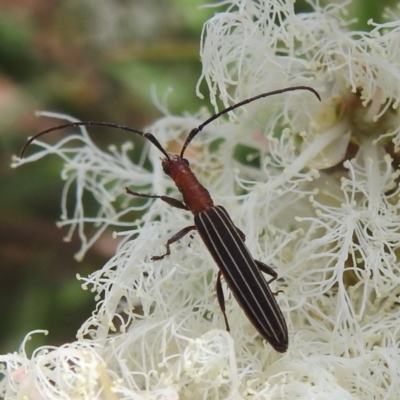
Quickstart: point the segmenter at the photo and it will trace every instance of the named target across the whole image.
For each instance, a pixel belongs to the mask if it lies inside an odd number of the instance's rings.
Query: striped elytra
[[[288,345],[288,334],[287,325],[273,293],[260,270],[259,261],[254,260],[238,231],[225,209],[221,206],[216,206],[194,216],[195,225],[199,234],[223,275],[234,296],[250,321],[262,337],[266,340],[279,352],[286,352]],[[269,268],[264,263],[264,267]]]

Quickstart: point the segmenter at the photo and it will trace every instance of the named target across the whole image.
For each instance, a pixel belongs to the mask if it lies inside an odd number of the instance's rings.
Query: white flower
[[[248,1],[223,1],[227,11],[219,13],[205,24],[202,40],[203,77],[211,90],[211,101],[217,109],[217,97],[226,106],[262,92],[295,85],[309,85],[321,93],[321,104],[308,92],[292,92],[258,101],[231,112],[231,118],[221,118],[198,135],[186,153],[197,176],[218,204],[223,204],[246,235],[246,242],[255,258],[274,266],[281,279],[271,285],[273,290],[284,290],[277,298],[286,318],[290,333],[289,351],[282,356],[262,341],[225,286],[224,290],[231,333],[227,333],[214,291],[217,268],[198,236],[186,237],[173,245],[171,255],[158,262],[150,262],[150,256],[164,252],[164,243],[173,233],[193,223],[189,213],[172,208],[161,201],[137,201],[123,193],[126,186],[140,192],[180,196],[172,181],[162,172],[159,150],[149,145],[145,151],[154,166],[151,172],[129,160],[130,145],[104,152],[94,144],[84,128],[53,146],[37,140],[40,151],[14,163],[18,166],[54,153],[66,160],[62,176],[66,181],[61,225],[70,226],[69,237],[76,230],[83,241],[79,259],[105,229],[113,225],[123,239],[115,256],[100,270],[81,280],[98,295],[98,308],[78,332],[78,341],[67,346],[70,355],[65,358],[65,347],[50,350],[54,375],[43,375],[42,349],[28,361],[25,354],[0,356],[6,367],[0,388],[6,397],[50,398],[209,399],[215,398],[290,399],[396,399],[400,391],[400,307],[400,267],[398,257],[400,246],[399,173],[400,121],[398,110],[400,91],[400,21],[394,20],[374,27],[371,32],[352,32],[343,17],[345,6],[333,4],[324,8],[313,2],[314,13],[295,14],[292,1],[272,0]],[[184,140],[186,133],[206,119],[204,111],[192,116],[166,116],[148,128],[169,151]],[[99,204],[97,215],[87,216],[82,198],[88,191]],[[67,192],[76,188],[76,203],[72,214],[67,213]],[[87,223],[97,226],[97,233],[88,239],[84,230]],[[237,148],[246,145],[248,159],[237,160]],[[141,220],[129,220],[130,212],[146,209]],[[64,385],[63,375],[72,383]]]

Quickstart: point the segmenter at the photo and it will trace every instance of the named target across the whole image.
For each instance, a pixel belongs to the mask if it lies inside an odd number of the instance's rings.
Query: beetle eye
[[[165,174],[169,176],[170,174],[170,170],[168,166],[163,166],[163,170]]]
[[[187,166],[189,166],[189,162],[186,158],[182,158],[182,159]]]

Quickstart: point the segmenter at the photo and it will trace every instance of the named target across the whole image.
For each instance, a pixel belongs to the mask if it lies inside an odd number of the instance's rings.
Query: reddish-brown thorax
[[[162,160],[162,166],[165,173],[171,177],[179,190],[182,194],[184,202],[189,209],[193,214],[197,214],[206,210],[214,206],[213,202],[207,189],[204,188],[197,179],[191,170],[186,160],[176,155],[170,155],[169,159],[166,158]]]

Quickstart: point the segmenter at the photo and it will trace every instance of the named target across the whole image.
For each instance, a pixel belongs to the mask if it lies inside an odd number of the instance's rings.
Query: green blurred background
[[[116,243],[109,232],[97,243],[79,264],[73,257],[79,248],[78,238],[74,238],[71,243],[62,242],[67,230],[57,228],[55,224],[60,214],[60,198],[63,184],[60,178],[61,163],[55,156],[16,169],[9,168],[12,155],[18,153],[28,136],[59,123],[59,121],[33,116],[36,110],[60,111],[81,119],[111,121],[141,128],[161,115],[151,101],[151,85],[161,99],[170,87],[174,89],[168,98],[168,106],[171,112],[195,111],[201,106],[208,105],[206,87],[202,90],[206,98],[202,101],[195,96],[195,86],[201,71],[199,56],[199,42],[202,24],[218,10],[198,7],[206,1],[197,0],[0,0],[0,260],[0,354],[17,350],[26,332],[35,329],[48,329],[51,333],[48,337],[36,336],[31,348],[45,343],[55,345],[74,340],[77,329],[90,314],[94,306],[92,293],[81,289],[75,273],[85,275],[101,267],[114,253]],[[370,17],[381,22],[380,16],[385,6],[393,6],[395,1],[360,0],[352,2],[349,18],[358,17],[357,29],[368,29],[366,22]],[[96,137],[99,143],[120,143],[128,137],[113,131]],[[303,1],[297,1],[296,6],[299,11],[307,11],[310,7]]]

